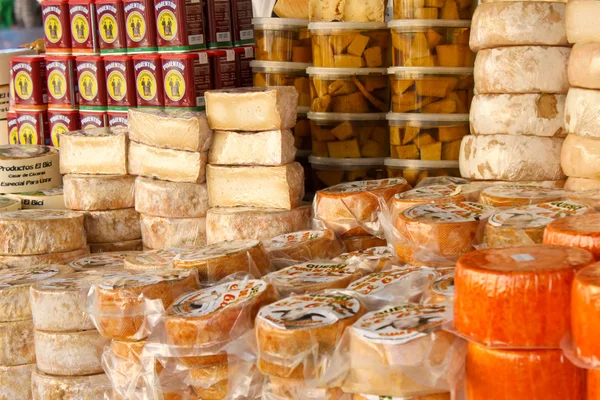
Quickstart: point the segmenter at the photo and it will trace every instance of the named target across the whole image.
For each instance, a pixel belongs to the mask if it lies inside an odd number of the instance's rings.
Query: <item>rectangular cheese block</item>
[[[60,174],[101,174],[123,175],[127,174],[127,158],[128,136],[127,128],[119,127],[81,130],[69,132],[60,135]]]
[[[334,21],[355,22],[384,22],[385,14],[385,2],[381,0],[309,0],[309,20],[312,22],[330,22]]]
[[[234,207],[239,206],[269,208],[292,209],[299,206],[304,195],[304,172],[302,167],[299,163],[295,162],[286,165],[274,167],[258,167],[254,166],[242,167],[231,167],[212,165],[207,166],[207,181],[209,192],[209,206],[214,207]]]
[[[209,128],[206,113],[181,110],[128,109],[128,118],[129,136],[131,140],[148,145],[169,149],[202,152],[209,151],[213,131]]]
[[[205,92],[206,104],[206,110],[210,127],[215,130],[238,131],[261,131],[287,129],[293,128],[296,123],[297,113],[298,93],[294,87],[275,86],[277,87],[222,89],[224,90],[209,91]]]
[[[276,166],[290,163],[294,161],[296,152],[294,145],[294,137],[290,129],[258,132],[248,132],[216,131],[211,149],[209,153],[208,164],[230,165],[255,165]]]
[[[129,174],[154,178],[162,180],[177,182],[204,183],[205,179],[205,170],[208,154],[206,153],[172,150],[149,146],[131,141],[129,148],[129,153],[128,168]]]

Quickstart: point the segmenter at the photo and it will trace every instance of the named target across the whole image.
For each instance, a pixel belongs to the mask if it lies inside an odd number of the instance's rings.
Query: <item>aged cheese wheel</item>
[[[130,240],[114,242],[106,243],[89,243],[90,251],[92,253],[119,252],[136,251],[143,251],[143,243],[141,239],[134,240]]]
[[[516,46],[481,50],[477,55],[474,68],[475,82],[475,90],[480,94],[545,93],[567,93],[569,86],[567,71],[567,65],[571,49],[567,47],[523,46]]]
[[[481,4],[477,7],[473,16],[470,40],[470,46],[474,53],[484,49],[508,46],[540,45],[557,46],[568,46],[565,25],[565,4],[546,2],[501,2]]]
[[[295,296],[282,300],[264,307],[260,310],[255,321],[259,355],[258,365],[261,372],[275,377],[298,379],[306,379],[319,374],[317,370],[321,365],[323,360],[331,356],[345,329],[358,320],[366,312],[364,307],[355,297],[333,292],[325,294],[314,294]],[[309,351],[313,356],[310,360],[304,358]]]
[[[208,210],[206,221],[206,232],[208,244],[229,240],[243,240],[250,239],[265,240],[283,234],[309,229],[311,225],[312,209],[311,205],[302,205],[297,208],[289,210],[266,208],[237,207],[233,208],[213,208]]]
[[[68,265],[78,272],[79,272],[91,269],[101,269],[107,268],[116,269],[124,267],[124,260],[128,257],[140,254],[142,253],[138,251],[127,251],[123,252],[116,252],[96,253],[86,257],[73,261]]]
[[[202,248],[189,249],[181,252],[173,258],[172,265],[175,268],[193,268],[197,270],[201,280],[216,282],[232,274],[240,272],[248,273],[258,278],[271,271],[271,264],[269,255],[260,241],[256,240],[248,240],[244,241],[229,241],[218,243]]]
[[[57,188],[40,190],[22,193],[14,193],[5,195],[8,197],[19,200],[21,203],[21,208],[13,208],[2,210],[5,211],[12,211],[20,209],[38,209],[61,210],[67,209],[65,205],[63,187],[59,187]]]
[[[564,188],[567,191],[585,191],[589,190],[600,189],[600,178],[599,180],[584,178],[569,177],[566,182]]]
[[[140,228],[139,215],[133,207],[125,209],[102,211],[88,211],[84,212],[85,220],[85,226],[88,242],[93,243],[107,243],[130,240],[135,240],[142,237]]]
[[[322,262],[315,260],[316,261],[291,266],[272,273],[266,276],[264,279],[273,284],[281,295],[285,297],[294,294],[314,293],[329,289],[341,289],[345,288],[352,282],[363,276],[363,272],[356,266],[351,266],[344,263],[328,262]]]
[[[550,189],[537,186],[531,186],[511,184],[503,184],[489,187],[483,190],[480,194],[479,202],[483,204],[498,208],[510,208],[553,201],[564,199],[567,195],[563,190],[557,189]]]
[[[263,241],[265,248],[269,254],[271,259],[275,266],[289,265],[295,261],[305,261],[323,259],[331,259],[343,253],[343,246],[332,231],[328,230],[308,230],[285,234]]]
[[[491,248],[535,244],[539,244],[543,243],[544,230],[547,225],[555,220],[569,216],[577,215],[581,215],[594,211],[583,203],[569,200],[562,200],[534,205],[520,207],[499,211],[495,213],[490,217],[486,226],[486,244]]]
[[[208,209],[208,192],[206,184],[184,183],[171,182],[152,179],[142,177],[138,177],[135,184],[135,208],[139,213],[155,216],[177,218],[190,218],[205,217]]]
[[[347,252],[361,251],[366,250],[370,248],[377,247],[386,246],[387,244],[386,240],[375,236],[358,236],[354,237],[345,237],[342,241]]]
[[[576,43],[573,48],[569,60],[568,73],[571,86],[592,89],[600,89],[600,82],[597,81],[600,76],[600,68],[598,64],[600,61],[600,44],[588,42],[589,43]]]
[[[296,150],[294,143],[295,139],[292,130],[288,129],[282,130],[273,130],[258,132],[215,131],[212,144],[209,153],[208,163],[212,165],[246,165],[277,166],[295,162]]]
[[[596,263],[581,270],[576,274],[573,286],[571,302],[571,315],[572,335],[575,349],[578,356],[582,358],[591,366],[596,368],[600,366],[600,346],[597,340],[597,333],[600,326],[600,306],[596,300],[598,291],[600,290],[600,264]]]
[[[353,400],[403,400],[402,398],[398,398],[390,396],[382,396],[363,394],[353,394]],[[438,393],[429,395],[413,397],[408,400],[451,400],[451,393]],[[497,0],[502,1],[504,0]]]
[[[463,335],[487,346],[558,348],[563,337],[570,331],[570,293],[575,270],[594,262],[591,253],[581,249],[558,246],[538,245],[531,245],[496,249],[478,250],[462,256],[457,262],[455,276],[455,292],[454,323],[457,330]],[[526,324],[517,321],[528,321]]]
[[[586,400],[600,400],[600,370],[589,369],[587,372],[587,395]]]
[[[579,192],[568,192],[566,197],[570,200],[575,202],[584,204],[589,207],[597,211],[600,211],[600,189],[595,189]]]
[[[362,270],[368,273],[379,272],[395,263],[399,263],[394,254],[389,247],[374,247],[368,249],[344,253],[332,260],[336,262],[340,262],[359,267]]]
[[[463,192],[463,186],[459,186],[452,184],[448,185],[435,185],[419,187],[402,193],[397,194],[392,198],[391,207],[392,216],[396,215],[413,206],[421,204],[440,204],[466,201],[465,195]]]
[[[0,213],[0,255],[34,255],[47,253],[66,252],[86,247],[86,238],[82,215],[73,212],[56,210],[21,210],[17,211]]]
[[[89,246],[87,246],[71,251],[36,255],[14,256],[0,256],[0,262],[14,268],[25,268],[34,265],[57,264],[67,264],[72,261],[81,258],[90,254]]]
[[[466,388],[468,400],[504,400],[508,399],[557,400],[576,400],[585,398],[585,370],[577,368],[567,360],[560,349],[520,350],[509,350],[489,348],[470,342],[468,348],[466,366]]]
[[[145,248],[154,249],[174,248],[189,247],[201,247],[206,245],[206,218],[168,218],[152,216],[142,214],[140,219],[143,243]]]
[[[366,181],[343,183],[318,191],[315,198],[315,220],[341,237],[365,236],[382,231],[378,219],[378,214],[381,210],[382,203],[387,203],[396,194],[407,191],[411,188],[404,178],[390,179]]]
[[[597,102],[600,102],[600,95],[598,90],[581,89],[577,88],[571,88],[566,98],[565,113],[565,126],[568,133],[587,138],[599,139],[600,135],[598,132],[600,125],[596,119],[597,114],[600,112],[600,107]],[[580,139],[583,141],[587,139]]]
[[[11,193],[28,192],[53,189],[61,186],[62,179],[59,169],[59,156],[58,149],[47,146],[25,145],[12,145],[0,145],[0,173],[1,191],[4,193]]]
[[[22,209],[22,207],[21,200],[17,198],[6,196],[0,196],[0,211],[4,212],[5,211],[16,211]]]
[[[31,400],[32,398],[31,381],[32,371],[35,370],[36,364],[24,364],[26,365],[12,366],[0,366],[0,399],[13,400]]]
[[[157,250],[145,251],[141,253],[127,257],[124,261],[124,268],[127,270],[136,270],[159,269],[171,268],[173,260],[177,255],[186,249],[164,249],[162,250]]]
[[[450,370],[452,361],[458,355],[455,349],[461,339],[441,329],[447,309],[442,305],[432,305],[428,306],[413,304],[389,306],[362,316],[352,327],[348,328],[349,346],[347,357],[349,372],[342,385],[343,391],[351,393],[369,393],[382,396],[394,396],[404,398],[438,393],[440,389],[435,387],[430,383],[436,383],[438,387],[448,387],[454,378]],[[418,376],[419,380],[415,381],[412,377]]]
[[[33,400],[79,400],[83,399],[88,400],[103,400],[110,390],[110,382],[105,374],[92,375],[86,376],[56,376],[44,374],[35,368],[31,376]]]
[[[566,95],[543,93],[541,94],[479,94],[473,97],[470,110],[472,134],[483,135],[509,135],[557,137],[565,135],[564,113]]]
[[[593,1],[573,1],[567,4],[565,17],[566,25],[567,37],[570,43],[574,43],[595,42],[600,34],[600,28],[597,24],[597,19],[600,14],[600,5]]]
[[[2,350],[0,353],[0,365],[7,366],[12,366],[32,363],[36,362],[36,352],[34,346],[34,328],[32,320],[24,320],[26,321],[6,322],[0,322],[0,347]]]
[[[270,376],[264,386],[265,399],[271,399],[268,394],[272,394],[274,399],[279,400],[313,399],[336,400],[341,400],[345,399],[345,395],[340,388],[314,388],[303,380],[297,379],[289,379]],[[380,400],[378,395],[376,400]]]
[[[63,179],[65,204],[69,209],[76,210],[98,211],[131,208],[135,206],[134,191],[135,176],[127,175],[65,175]]]
[[[461,145],[459,162],[461,175],[466,178],[478,180],[531,181],[560,180],[565,178],[561,168],[561,150],[563,143],[563,138],[553,138],[522,136],[498,135],[478,136],[470,135],[464,137]]]
[[[226,398],[228,391],[229,368],[228,364],[217,365],[199,368],[191,368],[189,374],[190,382],[196,394],[204,400],[221,400]]]
[[[575,216],[564,218],[554,221],[547,225],[544,234],[544,243],[549,244],[582,248],[591,252],[597,260],[600,260],[600,215],[594,214]]]
[[[60,136],[60,173],[65,174],[78,174],[127,175],[128,132],[126,128],[120,127],[112,128],[104,128],[90,129],[68,132]]]

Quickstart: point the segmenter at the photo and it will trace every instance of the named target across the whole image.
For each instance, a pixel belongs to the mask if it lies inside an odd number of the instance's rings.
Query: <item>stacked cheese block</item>
[[[206,115],[202,112],[137,110],[131,109],[129,113],[129,132],[131,141],[129,147],[128,170],[131,175],[138,175],[135,185],[136,210],[141,214],[142,239],[145,248],[156,249],[202,246],[206,245],[206,214],[208,207],[208,195],[206,182],[206,165],[213,136],[212,131],[208,126]]]
[[[572,86],[566,98],[565,117],[565,125],[568,135],[563,146],[561,157],[562,168],[568,177],[565,189],[577,191],[600,188],[600,168],[598,164],[600,157],[600,71],[597,66],[600,59],[600,29],[597,25],[596,17],[600,14],[600,7],[594,2],[576,1],[566,5],[566,20],[567,38],[574,46],[569,60],[568,73],[569,82]]]
[[[565,95],[569,87],[567,76],[567,65],[570,51],[565,29],[565,4],[552,2],[492,2],[479,5],[474,14],[470,43],[471,50],[478,52],[475,64],[475,95],[471,109],[471,136],[465,137],[462,142],[460,156],[460,170],[463,177],[479,180],[529,181],[561,180],[565,177],[560,166],[560,154],[565,135],[563,122]]]
[[[88,130],[67,132],[60,137],[61,150],[60,155],[60,168],[62,174],[66,174],[64,178],[65,204],[69,209],[81,211],[84,216],[87,239],[93,252],[105,252],[141,249],[141,236],[139,216],[134,207],[134,195],[133,191],[134,177],[127,174],[128,135],[126,128],[99,128]]]

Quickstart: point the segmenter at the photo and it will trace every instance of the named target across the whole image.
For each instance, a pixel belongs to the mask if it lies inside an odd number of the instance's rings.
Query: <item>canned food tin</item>
[[[72,50],[73,54],[99,54],[99,48],[97,34],[95,0],[69,0],[69,7],[72,44]]]
[[[127,54],[142,53],[150,53],[158,51],[157,42],[156,25],[153,0],[124,0],[124,9],[127,38]]]
[[[242,46],[254,43],[254,29],[252,23],[253,14],[252,9],[252,0],[235,0],[231,2],[232,26],[234,46]]]
[[[123,0],[96,0],[97,5],[96,16],[97,24],[99,31],[99,45],[101,54],[127,54],[126,43],[126,31],[123,4]]]
[[[162,74],[162,65],[161,56],[157,54],[133,55],[133,63],[135,76],[136,94],[137,106],[140,108],[150,107],[155,108],[164,108],[164,90]]]
[[[69,0],[46,0],[41,4],[45,39],[45,48],[47,54],[70,54],[72,51],[72,42],[70,25],[69,8]]]
[[[253,78],[252,69],[250,64],[252,60],[254,60],[254,46],[247,46],[245,47],[241,47],[235,48],[237,67],[236,66],[237,78],[237,87],[249,87],[253,86]]]
[[[5,119],[10,108],[10,86],[8,85],[1,85],[0,88],[0,120],[1,120]]]
[[[157,30],[157,40],[160,53],[185,52],[207,48],[206,44],[204,28],[203,7],[203,2],[196,0],[155,0],[155,11]]]
[[[80,110],[80,121],[81,129],[91,129],[104,127],[108,126],[107,121],[107,111],[84,110]]]
[[[13,86],[15,94],[15,106],[20,108],[33,109],[37,110],[46,108],[47,98],[46,72],[45,67],[45,60],[43,56],[33,56],[25,56],[13,57],[11,60],[11,73],[13,81]]]
[[[7,114],[8,137],[8,144],[18,144],[19,142],[18,125],[17,116],[16,112],[11,110]]]
[[[97,56],[82,56],[76,58],[77,79],[79,91],[79,101],[81,109],[96,110],[106,110],[107,104],[106,83],[103,57]]]
[[[22,111],[16,110],[18,130],[19,144],[34,145],[48,145],[50,141],[49,134],[48,115],[46,110],[32,111]]]
[[[73,131],[80,129],[80,121],[79,110],[48,109],[49,128],[51,144],[55,147],[59,149],[59,136],[66,132]]]
[[[231,12],[231,0],[204,0],[204,14],[206,18],[206,33],[207,47],[212,49],[233,47]]]
[[[215,50],[207,51],[211,67],[213,89],[233,88],[237,86],[237,68],[235,51],[231,48],[226,50]]]
[[[133,60],[131,56],[108,56],[104,58],[106,81],[108,107],[116,111],[121,110],[126,110],[131,107],[136,107],[136,94],[133,64]]]
[[[127,111],[108,111],[107,116],[107,120],[108,126],[113,127],[128,127],[128,115]]]
[[[208,90],[212,89],[211,84],[211,69],[209,64],[207,52],[197,52],[195,53],[162,55],[162,69],[164,85],[165,99],[165,108],[183,108],[201,111],[205,109],[205,104],[204,93]]]
[[[73,109],[78,107],[78,89],[76,75],[75,56],[57,56],[46,56],[46,74],[48,98],[49,105],[53,108]]]

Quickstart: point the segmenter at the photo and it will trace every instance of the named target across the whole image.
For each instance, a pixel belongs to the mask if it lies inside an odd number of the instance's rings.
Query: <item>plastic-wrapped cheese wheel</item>
[[[574,216],[568,217],[557,220],[547,225],[544,234],[544,243],[549,244],[582,248],[591,252],[597,260],[600,259],[600,214],[588,214],[590,215]]]
[[[298,400],[302,399],[327,400],[342,400],[346,399],[345,395],[340,388],[321,388],[311,387],[306,381],[299,379],[289,379],[270,376],[263,386],[263,400]],[[379,400],[378,395],[376,400]]]
[[[125,258],[124,263],[124,268],[127,270],[136,270],[163,269],[172,267],[173,259],[186,249],[164,249],[162,250],[151,250]]]
[[[513,185],[496,185],[483,190],[480,195],[480,203],[494,207],[505,207],[510,208],[559,200],[565,198],[566,194],[563,190],[557,189],[552,189],[535,186]]]
[[[189,372],[189,379],[195,392],[200,398],[208,400],[218,400],[225,399],[227,395],[229,370],[228,372],[228,364],[223,364],[206,367],[198,368],[191,368]]]
[[[259,356],[258,366],[262,373],[278,377],[297,379],[308,379],[317,375],[323,361],[331,356],[345,329],[352,324],[365,313],[365,308],[356,298],[340,293],[331,292],[326,294],[317,294],[294,296],[274,303],[262,308],[257,315],[256,324],[256,332],[258,344]]]
[[[564,189],[568,191],[585,191],[595,189],[600,189],[600,180],[584,178],[569,177],[565,183]]]
[[[598,340],[598,332],[600,332],[600,305],[597,299],[600,292],[600,264],[596,263],[580,270],[576,275],[574,280],[571,301],[571,323],[572,335],[576,354],[587,362],[588,365],[595,367],[600,367],[600,344]]]
[[[362,251],[374,247],[386,246],[387,243],[385,239],[382,239],[375,236],[357,236],[353,237],[348,237],[342,239],[344,246],[347,252]]]
[[[392,215],[396,215],[411,207],[422,204],[440,204],[466,201],[466,198],[462,192],[460,186],[451,184],[449,185],[435,185],[416,188],[396,195],[393,197],[391,207]]]
[[[588,190],[581,192],[570,192],[566,195],[570,200],[579,203],[584,204],[589,207],[598,211],[600,210],[600,189],[591,189],[593,190]]]
[[[363,394],[353,394],[353,400],[405,400],[407,399],[388,396],[383,396]],[[451,398],[450,393],[439,393],[435,394],[413,397],[407,400],[450,400]]]
[[[343,252],[343,248],[342,243],[338,240],[333,232],[329,230],[308,230],[280,235],[268,240],[263,241],[264,246],[268,253],[274,265],[279,268],[293,264],[297,261],[306,261],[322,259],[331,259],[339,255]]]
[[[471,342],[468,346],[466,366],[466,380],[467,400],[514,400],[519,399],[542,400],[579,400],[585,398],[585,370],[576,367],[568,361],[560,349],[520,350],[505,350],[488,348]]]
[[[452,305],[453,307],[454,301],[454,269],[450,270],[447,270],[440,276],[432,280],[430,285],[424,294],[421,300],[421,304],[433,304]]]
[[[456,264],[454,322],[457,332],[479,343],[490,346],[518,348],[558,348],[563,337],[570,331],[570,305],[571,287],[576,269],[589,265],[593,262],[592,254],[582,249],[543,245],[532,245],[495,249],[489,249],[474,251],[461,257]]]
[[[392,251],[387,247],[374,247],[360,251],[354,251],[342,254],[333,260],[335,262],[340,262],[359,267],[360,269],[369,273],[374,272],[378,272],[398,262],[398,261]]]
[[[113,269],[118,268],[123,268],[125,258],[142,253],[138,251],[125,251],[123,252],[96,253],[87,257],[81,258],[71,262],[68,265],[78,272],[90,269],[100,269],[109,268]]]

